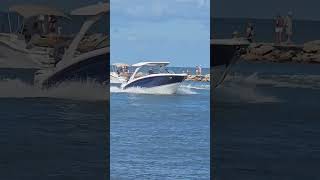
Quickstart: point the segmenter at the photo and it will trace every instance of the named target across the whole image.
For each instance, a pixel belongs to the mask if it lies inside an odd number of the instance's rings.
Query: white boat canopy
[[[16,5],[9,8],[9,11],[18,13],[19,14],[25,18],[28,18],[41,15],[52,15],[60,17],[65,17],[63,18],[71,19],[71,18],[67,16],[67,15],[60,11],[50,7],[39,5]]]
[[[74,10],[70,13],[71,15],[86,16],[94,16],[100,14],[106,13],[108,12],[110,7],[109,3],[104,3],[100,2],[100,3],[93,5],[82,7]]]
[[[165,66],[171,63],[169,62],[141,62],[139,63],[131,65],[134,67],[149,66],[157,66],[161,65]]]
[[[129,67],[129,65],[124,63],[113,63],[112,66],[121,67]]]

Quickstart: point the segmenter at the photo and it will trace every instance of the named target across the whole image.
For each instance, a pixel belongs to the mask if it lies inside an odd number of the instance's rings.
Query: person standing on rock
[[[287,43],[291,43],[292,41],[291,42],[292,32],[292,24],[293,26],[292,19],[292,12],[288,12],[288,15],[286,16],[285,23],[286,31],[287,39]]]
[[[275,22],[275,28],[276,40],[276,44],[280,44],[282,41],[282,35],[284,24],[284,19],[279,15],[277,15]]]
[[[247,39],[250,43],[253,42],[254,31],[253,27],[254,26],[250,23],[247,24],[246,33],[246,37]]]
[[[198,72],[201,77],[202,74],[202,69],[200,64],[198,67]]]

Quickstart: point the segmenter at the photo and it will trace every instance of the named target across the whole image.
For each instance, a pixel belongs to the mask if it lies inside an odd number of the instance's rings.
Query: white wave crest
[[[172,94],[171,91],[167,91],[165,88],[161,89],[157,89],[143,88],[136,87],[125,89],[123,90],[122,88],[115,86],[111,86],[110,88],[110,92],[113,93],[125,93],[142,94],[146,94],[163,95],[168,95]],[[194,94],[198,94],[197,92],[193,91],[191,87],[185,86],[180,86],[177,90],[176,94],[181,95],[187,95]]]

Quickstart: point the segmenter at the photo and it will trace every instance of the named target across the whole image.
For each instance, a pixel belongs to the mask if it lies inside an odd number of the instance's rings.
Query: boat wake
[[[265,85],[278,88],[297,88],[312,89],[316,90],[320,89],[320,75],[266,75],[262,76],[257,73],[253,73],[252,75],[248,76],[238,75],[228,76],[227,80],[225,81],[232,81],[240,83],[255,84],[261,86],[261,85]]]
[[[202,85],[191,84],[181,85],[181,87],[190,89],[201,90],[210,90],[210,84],[209,83],[207,84],[200,84]]]
[[[231,103],[238,103],[242,102],[249,103],[277,103],[282,101],[277,97],[271,94],[269,94],[262,92],[258,89],[259,82],[258,78],[259,77],[255,74],[252,75],[247,77],[234,75],[236,76],[227,76],[225,82],[216,89],[216,99],[219,101]]]
[[[43,98],[64,99],[86,101],[101,101],[108,100],[109,96],[107,93],[107,86],[103,85],[93,82],[68,82],[62,83],[58,86],[48,89],[43,89],[21,81],[22,80],[13,80],[4,80],[0,81],[0,98]]]
[[[170,95],[171,93],[171,91],[166,91],[166,89],[157,89],[139,88],[129,88],[124,90],[119,87],[115,86],[111,86],[110,88],[110,92],[113,93],[126,93],[141,94],[145,94],[164,95]],[[197,94],[199,93],[195,90],[210,89],[210,85],[206,86],[196,86],[189,84],[190,85],[182,84],[178,89],[176,93],[178,95],[188,95]]]
[[[320,89],[320,75],[259,75],[258,73],[254,73],[248,76],[236,74],[227,76],[226,80],[221,86],[217,88],[217,99],[224,101],[243,101],[251,103],[271,103],[282,102],[283,100],[269,92],[263,90],[269,87],[270,88],[298,88],[318,90]],[[221,96],[221,98],[218,97]]]

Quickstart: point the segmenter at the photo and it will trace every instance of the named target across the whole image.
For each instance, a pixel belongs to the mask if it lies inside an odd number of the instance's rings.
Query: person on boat
[[[60,25],[58,28],[57,34],[60,36],[62,33],[62,27]]]
[[[54,59],[54,66],[56,67],[57,64],[62,60],[63,56],[63,55],[65,52],[65,44],[63,43],[55,43],[53,47],[54,47],[53,55]]]
[[[129,70],[128,71],[128,66],[122,66],[120,72],[120,76],[124,77],[127,81],[130,77]]]
[[[41,34],[43,35],[47,33],[45,25],[44,21],[45,23],[45,16],[43,15],[39,15],[38,19],[39,27],[41,30]]]
[[[232,38],[236,39],[239,38],[239,32],[238,31],[234,31],[232,34]]]
[[[31,40],[31,33],[29,29],[28,30],[27,26],[24,26],[22,32],[22,33],[24,36],[25,42],[26,44],[30,42],[29,41]]]
[[[279,15],[278,14],[275,20],[275,26],[276,40],[276,44],[281,44],[282,40],[284,24],[284,20],[283,17],[282,17]]]
[[[286,16],[285,23],[285,27],[287,39],[287,43],[291,43],[292,41],[291,42],[292,32],[292,24],[293,26],[292,19],[292,12],[288,12],[288,15]]]
[[[49,31],[51,32],[55,32],[56,31],[56,27],[57,19],[55,16],[51,15],[49,17]]]
[[[196,67],[196,71],[195,69],[196,73],[196,76],[200,75],[199,74],[199,70],[197,65]]]
[[[38,22],[34,22],[32,27],[31,38],[30,40],[27,44],[26,48],[29,49],[33,47],[38,42],[41,37],[40,34],[41,36],[41,32],[39,28],[39,24]]]
[[[246,37],[247,39],[250,43],[253,42],[254,30],[253,25],[250,23],[248,23],[246,29]]]

